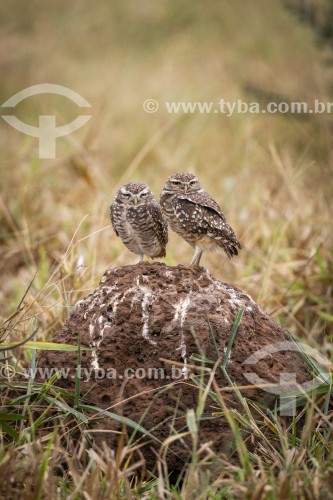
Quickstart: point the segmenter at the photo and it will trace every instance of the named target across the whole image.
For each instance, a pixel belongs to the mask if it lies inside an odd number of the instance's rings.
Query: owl
[[[166,246],[168,239],[168,229],[160,207],[149,188],[146,184],[139,182],[131,182],[120,187],[110,208],[110,214],[112,225],[115,231],[116,235],[120,237],[127,248],[134,253],[140,256],[140,262],[145,255],[152,258],[164,257],[166,254]]]
[[[172,229],[186,241],[195,249],[194,255],[190,265],[198,267],[203,251],[215,251],[219,252],[222,248],[229,258],[238,255],[238,251],[241,247],[232,228],[227,222],[225,217],[219,206],[201,187],[197,179],[193,174],[187,173],[175,173],[167,181],[160,196],[160,203],[165,219]]]

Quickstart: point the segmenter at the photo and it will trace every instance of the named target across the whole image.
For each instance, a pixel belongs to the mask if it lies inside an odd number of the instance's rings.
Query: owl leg
[[[203,251],[197,246],[195,246],[195,250],[194,255],[190,264],[190,266],[195,266],[193,267],[199,266],[200,261]]]
[[[140,254],[139,257],[138,263],[143,262],[144,258],[144,254]]]

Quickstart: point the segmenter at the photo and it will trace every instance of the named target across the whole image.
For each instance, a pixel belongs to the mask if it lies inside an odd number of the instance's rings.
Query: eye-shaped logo
[[[92,115],[80,115],[70,123],[62,126],[56,127],[56,117],[53,115],[39,115],[39,126],[35,127],[23,122],[13,115],[2,115],[2,118],[11,126],[21,132],[28,135],[39,138],[39,158],[56,158],[56,138],[65,136],[77,130],[87,123]],[[91,107],[91,105],[81,96],[72,90],[60,85],[46,83],[32,86],[24,89],[7,100],[1,107],[9,107],[13,108],[26,98],[36,95],[43,94],[56,94],[66,97],[75,103],[80,107]]]
[[[297,384],[296,373],[280,373],[280,378],[279,383],[273,385],[260,377],[254,372],[243,373],[244,377],[252,384],[266,391],[280,396],[280,414],[285,416],[294,415],[296,407],[296,395],[289,394],[293,392],[305,392],[313,390],[324,384],[330,384],[331,378],[329,371],[332,366],[328,359],[323,356],[316,350],[305,344],[287,341],[278,342],[268,345],[249,356],[243,363],[243,365],[254,365],[259,361],[278,352],[285,351],[294,351],[305,354],[316,362],[317,375],[311,380],[302,384]]]

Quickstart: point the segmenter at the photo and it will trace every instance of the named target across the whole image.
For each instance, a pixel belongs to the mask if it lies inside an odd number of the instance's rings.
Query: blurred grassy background
[[[63,85],[82,95],[93,107],[79,110],[67,98],[51,95],[36,96],[19,103],[14,114],[28,124],[37,125],[39,114],[55,114],[59,126],[83,114],[93,114],[87,125],[71,135],[58,139],[56,159],[39,160],[37,139],[19,133],[0,119],[0,317],[0,341],[28,338],[38,325],[37,340],[52,340],[52,334],[61,328],[74,302],[94,289],[107,267],[136,263],[136,259],[113,234],[109,219],[109,205],[120,184],[134,179],[147,182],[157,197],[167,177],[175,171],[194,171],[205,189],[220,203],[244,248],[233,261],[207,253],[201,261],[215,277],[241,287],[294,334],[332,360],[333,316],[333,272],[332,203],[333,189],[332,116],[328,114],[232,114],[167,114],[164,102],[258,101],[262,107],[271,101],[305,101],[312,107],[314,99],[333,102],[333,0],[232,0],[210,0],[195,2],[188,0],[126,0],[122,2],[78,0],[33,0],[0,2],[0,105],[20,90],[43,82]],[[169,486],[168,471],[150,471],[148,480],[134,476],[128,461],[132,447],[120,436],[115,460],[109,449],[95,451],[88,446],[90,418],[80,414],[80,405],[57,387],[55,374],[40,387],[31,375],[28,380],[0,378],[0,492],[8,498],[160,498],[330,498],[332,479],[332,433],[329,406],[331,387],[328,383],[317,396],[313,393],[289,426],[251,403],[247,416],[229,412],[241,466],[197,450],[194,437],[188,465],[178,489]],[[171,232],[166,264],[189,263],[193,249]],[[35,349],[14,349],[8,362],[18,372],[37,361]],[[143,101],[155,98],[161,106],[155,114],[144,113]],[[222,466],[209,480],[207,456]],[[239,429],[245,430],[251,437],[241,442]],[[6,362],[0,352],[1,370]]]
[[[78,110],[93,116],[87,125],[71,135],[57,140],[57,157],[53,160],[39,160],[37,139],[20,134],[0,120],[1,171],[0,234],[1,268],[1,313],[4,318],[13,313],[33,278],[16,325],[20,335],[31,332],[31,319],[36,312],[43,327],[39,334],[47,337],[60,328],[72,303],[95,287],[106,267],[136,263],[136,257],[126,250],[109,225],[109,204],[120,183],[135,180],[147,182],[157,197],[168,175],[176,171],[193,171],[199,176],[205,189],[220,203],[243,246],[240,256],[232,261],[213,255],[204,255],[202,262],[214,276],[239,286],[301,338],[327,352],[333,317],[332,199],[333,191],[332,119],[330,115],[254,114],[167,114],[164,101],[258,101],[262,106],[271,101],[305,101],[311,106],[314,100],[333,101],[333,54],[330,46],[322,41],[330,30],[316,28],[328,17],[303,8],[306,3],[259,0],[254,2],[209,0],[203,3],[188,0],[99,2],[94,5],[88,0],[59,0],[51,2],[11,0],[0,5],[0,104],[23,88],[40,83],[57,83],[76,91],[92,104],[91,110]],[[37,126],[39,114],[56,114],[58,125],[67,123],[78,115],[77,107],[65,98],[39,95],[23,102],[14,110],[17,117]],[[166,264],[188,263],[193,250],[171,232]],[[141,104],[149,97],[158,100],[161,109],[153,114],[145,113]],[[309,23],[302,22],[295,13],[300,13]],[[321,14],[329,2],[321,2]]]

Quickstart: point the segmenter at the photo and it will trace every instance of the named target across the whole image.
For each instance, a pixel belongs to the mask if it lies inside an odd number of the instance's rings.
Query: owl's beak
[[[187,193],[188,188],[188,184],[184,184],[184,192]]]
[[[134,196],[134,201],[135,207],[138,203],[138,201],[139,201],[137,196]]]

